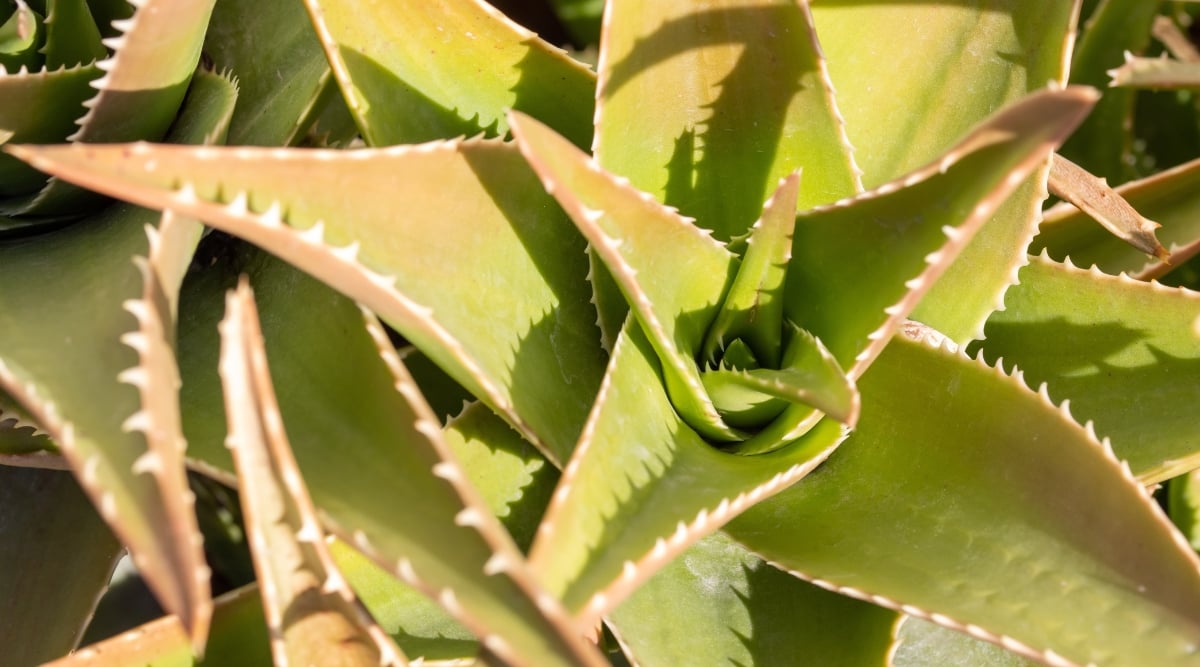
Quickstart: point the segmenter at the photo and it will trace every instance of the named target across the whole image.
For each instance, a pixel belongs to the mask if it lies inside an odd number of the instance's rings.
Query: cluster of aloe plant
[[[479,0],[0,0],[0,634],[4,664],[119,665],[217,664],[818,665],[1200,664],[1200,427],[1188,410],[1200,396],[1200,281],[1189,261],[1200,247],[1200,137],[1187,30],[1195,10],[1183,2],[1040,0],[975,1],[677,0],[544,3],[541,18],[565,30],[550,43]],[[74,652],[125,550],[168,616]],[[240,583],[220,551],[244,532],[257,581],[213,599],[213,578]],[[207,485],[236,487],[245,519],[200,537],[220,512],[194,495]],[[1047,189],[1066,201],[1046,210]]]

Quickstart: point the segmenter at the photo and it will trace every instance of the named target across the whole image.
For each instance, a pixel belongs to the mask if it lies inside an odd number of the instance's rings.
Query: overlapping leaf
[[[1023,370],[1031,383],[1048,383],[1051,397],[1058,401],[1069,399],[1072,412],[1080,419],[1094,421],[1098,434],[1111,438],[1118,456],[1128,461],[1135,474],[1146,483],[1158,482],[1200,466],[1200,432],[1189,410],[1200,400],[1200,387],[1195,380],[1200,369],[1200,335],[1195,328],[1200,319],[1200,294],[1180,288],[1171,288],[1055,263],[1043,254],[1020,271],[1020,283],[1006,295],[1006,308],[990,317],[983,348],[990,360],[999,357]]]
[[[309,151],[286,153],[265,149],[191,149],[161,146],[88,146],[36,149],[38,164],[90,187],[141,202],[185,212],[261,245],[371,307],[467,388],[499,412],[556,461],[566,460],[599,383],[603,364],[582,263],[583,240],[553,206],[513,146],[493,141],[459,141],[370,151]],[[343,183],[362,193],[347,209]],[[432,192],[424,183],[436,177],[440,187]],[[489,313],[483,326],[479,313]]]
[[[512,107],[548,121],[582,147],[590,142],[594,77],[585,67],[479,0],[404,0],[382,3],[353,0],[305,0],[342,92],[368,144],[375,146],[420,142],[486,132],[493,135],[507,131],[503,112]]]
[[[1182,541],[1143,490],[1092,433],[1015,377],[923,340],[896,337],[860,382],[865,407],[857,430],[819,470],[778,497],[762,502],[726,529],[757,553],[823,586],[949,626],[1040,660],[1065,664],[1197,664],[1196,643],[1200,637],[1200,574],[1195,553]],[[926,339],[934,334],[917,328],[913,334]]]

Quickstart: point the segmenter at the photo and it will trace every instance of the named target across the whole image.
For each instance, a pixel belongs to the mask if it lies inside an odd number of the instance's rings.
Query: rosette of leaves
[[[231,482],[236,462],[263,594],[260,608],[239,595],[218,605],[209,659],[248,650],[257,639],[233,618],[262,615],[277,662],[313,659],[330,637],[355,635],[362,663],[421,658],[536,665],[602,663],[587,637],[639,664],[886,664],[891,657],[929,664],[979,638],[1047,664],[1193,664],[1200,628],[1198,558],[1149,497],[1144,486],[1194,467],[1196,439],[1183,406],[1195,396],[1197,294],[1026,254],[1039,220],[1050,156],[1096,101],[1087,88],[1040,89],[1063,79],[1078,7],[1073,2],[958,3],[608,2],[596,76],[478,2],[368,4],[309,0],[309,12],[341,92],[368,147],[348,151],[118,145],[11,149],[38,169],[136,203],[195,217],[267,250],[319,280],[298,278],[285,264],[235,243],[184,281],[179,339],[183,418],[192,465]],[[187,650],[166,624],[95,647],[112,665],[162,660]],[[341,577],[348,579],[398,650],[359,615]],[[230,297],[219,346],[214,325],[241,273],[253,284],[262,318],[244,287]],[[440,425],[421,392],[442,411],[463,396],[478,400]],[[1027,362],[1039,386],[994,359],[1001,353]],[[397,356],[375,315],[414,346]],[[417,600],[397,579],[435,598],[444,614]],[[961,349],[986,331],[985,360]],[[326,595],[320,614],[306,611],[314,588]],[[964,633],[943,635],[914,619]]]

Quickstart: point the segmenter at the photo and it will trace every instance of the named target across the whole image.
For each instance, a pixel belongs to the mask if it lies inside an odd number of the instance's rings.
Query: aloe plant
[[[124,35],[89,53],[99,95],[31,97],[29,78],[51,81],[49,47],[27,45],[0,80],[27,104],[0,103],[7,183],[20,185],[1,246],[0,469],[16,491],[1,518],[5,617],[20,618],[5,644],[44,624],[56,627],[18,659],[30,665],[68,653],[101,590],[120,538],[171,617],[66,656],[57,664],[405,664],[414,660],[525,665],[667,664],[1012,664],[1189,664],[1200,661],[1200,578],[1190,511],[1197,433],[1185,407],[1197,397],[1200,295],[1154,282],[1191,255],[1189,165],[1117,189],[1097,181],[1130,142],[1129,101],[1087,87],[1111,43],[1148,44],[1153,11],[1111,0],[1092,9],[1072,65],[1078,2],[664,2],[550,3],[577,40],[600,30],[595,71],[477,0],[215,4],[144,1],[118,25]],[[210,600],[184,467],[239,489],[258,586]],[[16,6],[10,24],[32,17],[31,45],[81,3]],[[119,88],[138,104],[100,113],[120,69],[172,72]],[[32,99],[93,133],[26,129]],[[47,599],[22,574],[32,559],[47,560],[48,580],[79,582]],[[44,523],[30,507],[59,502],[88,529]],[[117,121],[166,107],[166,121],[124,136]],[[161,62],[138,53],[141,28],[175,46]],[[18,208],[60,190],[78,203],[49,214]],[[1055,192],[1065,198],[1036,238],[1053,161]],[[1174,527],[1148,491],[1169,479]],[[1096,105],[1101,109],[1066,145],[1070,159],[1051,156]],[[98,206],[89,191],[130,202]]]

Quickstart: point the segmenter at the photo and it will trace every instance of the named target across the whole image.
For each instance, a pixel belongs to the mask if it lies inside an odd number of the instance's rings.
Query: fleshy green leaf
[[[1081,419],[1094,421],[1098,434],[1111,438],[1117,455],[1128,461],[1135,475],[1151,484],[1200,466],[1200,430],[1190,410],[1200,402],[1200,385],[1195,381],[1200,371],[1200,294],[1184,289],[1166,287],[1059,264],[1044,256],[1034,258],[1019,274],[1020,282],[1006,294],[1006,308],[989,319],[983,349],[990,360],[999,357],[1021,369],[1030,383],[1048,383],[1050,396],[1057,400],[1070,399],[1071,412]]]
[[[75,121],[79,129],[65,139],[80,142],[111,142],[158,139],[164,136],[178,112],[199,59],[205,29],[215,0],[144,0],[133,17],[119,24],[122,34],[104,42],[113,48],[113,56],[94,65],[105,74],[89,83],[98,92],[84,103],[88,111]],[[69,213],[95,199],[94,195],[57,181],[52,181],[47,187],[32,197],[0,207],[0,214],[44,216]]]
[[[787,317],[819,338],[854,379],[862,374],[932,283],[1021,181],[1044,162],[1052,150],[1078,123],[1095,99],[1094,91],[1072,88],[1061,91],[1041,91],[989,118],[940,159],[910,175],[854,198],[798,215],[785,295]]]
[[[319,110],[322,94],[336,94],[336,87],[327,61],[308,16],[300,2],[293,0],[242,2],[238,0],[217,0],[205,37],[205,53],[210,57],[215,68],[232,72],[238,78],[239,102],[230,126],[229,143],[233,145],[292,145],[299,142]]]
[[[87,187],[194,216],[270,250],[372,308],[464,386],[502,414],[554,461],[564,461],[573,447],[602,375],[602,362],[582,257],[584,241],[551,202],[513,145],[492,141],[460,141],[368,151],[302,151],[288,153],[267,149],[192,149],[162,146],[87,146],[21,149],[40,165]],[[344,191],[349,182],[360,195],[348,201]]]
[[[890,664],[888,657],[898,616],[893,612],[823,590],[768,565],[719,532],[697,542],[648,581],[609,616],[609,625],[635,664],[656,665],[714,664],[719,659],[735,665],[799,664],[826,667],[883,667]]]
[[[75,129],[74,121],[84,112],[83,102],[94,93],[87,83],[101,75],[101,71],[92,65],[49,72],[21,73],[0,76],[0,97],[7,99],[22,99],[22,104],[0,104],[0,143],[51,143],[60,141]],[[9,155],[0,155],[0,197],[6,198],[29,194],[42,186],[46,181],[46,176]],[[0,231],[8,226],[0,217]],[[0,199],[0,208],[5,205]]]
[[[483,132],[493,135],[506,133],[505,110],[516,109],[547,121],[581,147],[590,144],[595,77],[583,66],[479,0],[397,0],[381,3],[352,0],[305,0],[341,89],[367,143],[374,146],[421,142]]]
[[[190,276],[181,301],[190,318],[181,323],[181,363],[187,404],[195,411],[189,421],[190,454],[203,460],[202,466],[228,479],[230,460],[210,422],[222,420],[213,375],[215,344],[211,328],[220,313],[224,291],[241,273],[248,274],[257,294],[269,359],[283,420],[305,481],[328,529],[360,550],[403,581],[439,601],[449,613],[487,643],[530,664],[596,664],[554,600],[541,599],[521,556],[453,462],[439,425],[404,372],[378,323],[370,323],[371,336],[362,327],[363,318],[354,303],[291,267],[260,252],[236,246],[225,250],[227,260]]]
[[[75,647],[108,581],[121,548],[69,472],[0,465],[0,619],[0,645],[4,646],[4,662],[14,665],[34,665],[61,655]]]
[[[224,667],[235,665],[259,666],[272,663],[268,635],[259,593],[256,586],[251,585],[231,592],[215,600],[212,628],[204,660],[198,661],[193,657],[189,639],[174,616],[166,616],[80,650],[46,665],[45,667],[175,667],[191,667],[201,665]]]
[[[997,646],[974,638],[964,633],[949,629],[919,618],[905,617],[898,628],[895,655],[889,664],[893,667],[1034,667],[1043,663],[1028,659]]]
[[[258,318],[249,284],[244,280],[226,298],[226,316],[220,326],[222,339],[220,368],[225,391],[229,436],[226,442],[235,456],[242,504],[276,664],[307,663],[367,667],[409,664],[404,655],[366,614],[331,557],[314,508],[288,444],[268,371]]]
[[[887,182],[938,158],[954,140],[993,113],[1052,82],[1064,83],[1068,44],[1077,3],[1073,0],[1015,0],[1001,4],[980,0],[948,2],[813,2],[813,13],[851,145],[868,188]],[[1024,260],[1024,249],[1036,231],[1037,214],[1045,197],[1043,174],[1040,169],[1000,207],[947,271],[947,278],[930,288],[913,315],[962,343],[978,336],[987,315],[999,305],[1004,290],[1014,279],[1014,271]]]
[[[548,127],[528,117],[514,114],[510,121],[524,154],[542,179],[547,191],[553,193],[589,242],[619,286],[662,363],[669,396],[690,425],[709,438],[724,441],[737,440],[739,434],[724,423],[702,387],[695,357],[737,271],[736,257],[703,230],[622,180],[600,169],[583,153]]]
[[[129,258],[148,254],[148,243],[143,226],[158,218],[153,212],[118,205],[80,225],[36,237],[36,243],[10,243],[0,249],[1,298],[0,320],[4,320],[0,362],[0,383],[32,413],[59,445],[84,486],[132,554],[165,608],[181,616],[199,642],[204,636],[208,587],[189,495],[170,480],[183,483],[182,468],[172,469],[169,455],[148,449],[150,433],[141,431],[145,419],[125,421],[144,412],[137,387],[118,381],[118,373],[140,367],[138,354],[120,340],[137,329],[135,318],[121,308],[125,301],[142,297],[143,277]],[[76,267],[72,272],[62,273],[62,266]],[[97,403],[97,394],[107,398]]]
[[[861,190],[806,3],[777,0],[766,2],[727,0],[699,4],[683,0],[661,0],[651,3],[610,1],[601,45],[595,151],[597,161],[605,170],[629,179],[634,187],[693,218],[722,242],[746,232],[781,179],[796,170],[804,169],[798,201],[801,209],[849,196]]]
[[[1017,378],[931,343],[941,338],[914,325],[914,337],[896,337],[860,382],[864,408],[857,429],[822,467],[783,494],[760,503],[726,528],[753,551],[821,585],[962,630],[1043,661],[1082,664],[1193,664],[1200,635],[1200,575],[1196,554],[1184,544],[1146,493],[1094,435]]]
[[[87,64],[103,58],[108,54],[101,40],[101,36],[90,12],[86,0],[52,0],[48,4],[49,13],[46,18],[45,25],[47,34],[44,49],[46,70],[50,70]]]
[[[830,419],[822,420],[802,438],[768,454],[744,457],[715,450],[683,422],[668,400],[656,354],[639,326],[631,320],[618,340],[601,393],[570,464],[566,468],[530,555],[531,565],[551,593],[559,595],[582,627],[589,627],[672,558],[756,502],[789,486],[825,459],[844,435],[840,424]]]
[[[427,662],[439,660],[470,660],[478,653],[480,646],[478,639],[452,617],[433,600],[397,580],[394,575],[381,567],[344,542],[335,539],[330,542],[330,549],[334,559],[359,597],[367,607],[376,621],[414,662],[422,658]]]

